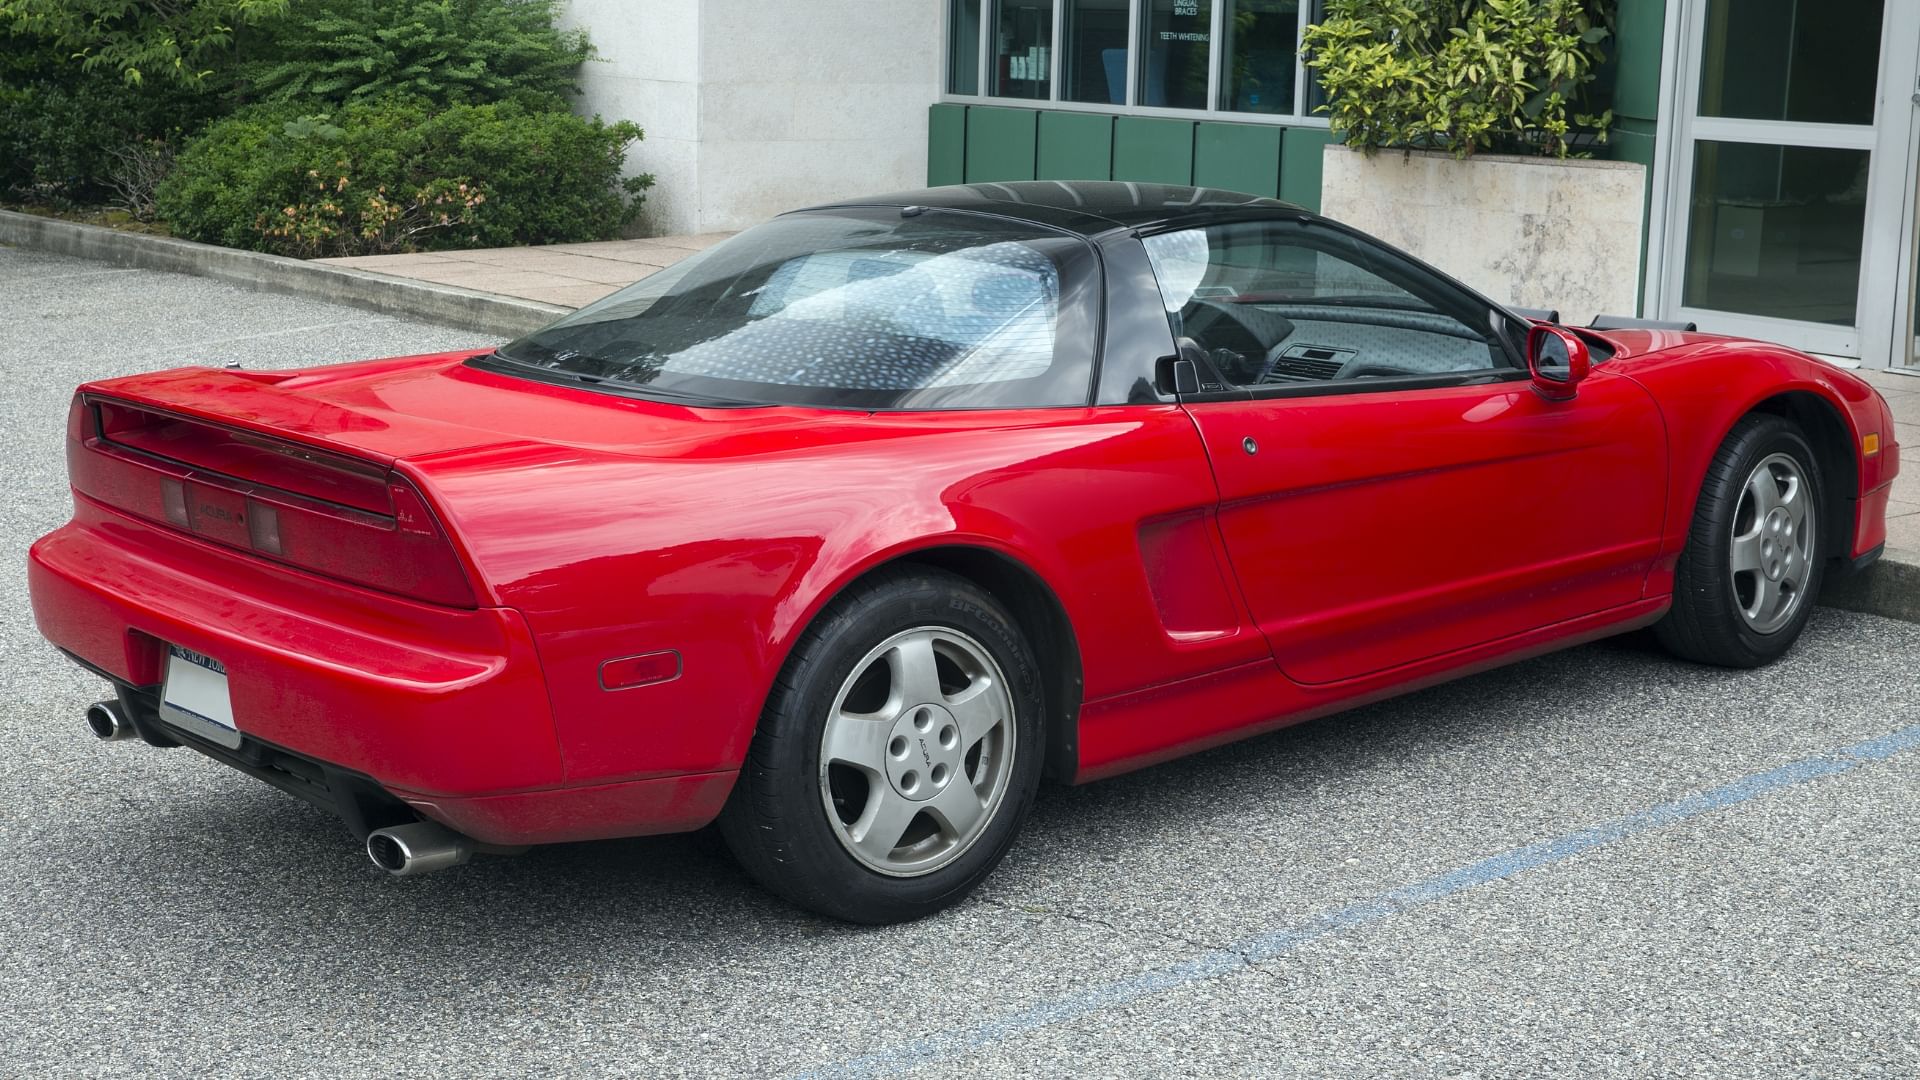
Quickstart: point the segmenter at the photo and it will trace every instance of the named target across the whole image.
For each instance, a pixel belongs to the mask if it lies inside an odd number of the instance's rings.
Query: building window
[[[981,0],[949,0],[949,19],[947,58],[948,68],[947,87],[949,94],[971,96],[979,94],[981,20],[980,13]]]
[[[1039,100],[1051,99],[1053,38],[1052,33],[1055,0],[996,0],[993,24],[993,65],[989,75],[989,96]]]
[[[1129,49],[1130,0],[1067,0],[1062,6],[1063,34],[1063,57],[1061,101],[1116,105],[1126,105]]]
[[[950,96],[1119,107],[1138,112],[1232,113],[1295,120],[1313,118],[1324,98],[1297,58],[1302,29],[1320,16],[1321,0],[948,0],[947,88]]]

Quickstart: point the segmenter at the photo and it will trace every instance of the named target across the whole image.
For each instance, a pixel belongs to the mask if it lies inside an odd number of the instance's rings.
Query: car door
[[[1305,217],[1218,225],[1144,237],[1181,355],[1200,373],[1200,392],[1182,398],[1204,441],[1220,489],[1219,527],[1250,609],[1286,675],[1309,685],[1339,682],[1469,648],[1638,601],[1659,544],[1665,494],[1665,431],[1652,399],[1632,381],[1598,367],[1571,401],[1550,401],[1531,388],[1512,318],[1429,268],[1335,225]]]

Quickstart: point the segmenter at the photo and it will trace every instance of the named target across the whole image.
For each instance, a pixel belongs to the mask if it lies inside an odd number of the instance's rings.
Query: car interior
[[[1370,252],[1345,235],[1291,222],[1258,222],[1152,236],[1145,239],[1167,302],[1169,322],[1184,356],[1204,355],[1227,381],[1242,389],[1376,378],[1399,378],[1511,368],[1512,364],[1498,334],[1499,315],[1467,294],[1425,281],[1417,266],[1397,266],[1382,252]]]

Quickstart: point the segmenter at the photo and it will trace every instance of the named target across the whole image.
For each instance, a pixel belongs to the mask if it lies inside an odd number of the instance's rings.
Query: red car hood
[[[792,446],[805,442],[803,431],[820,432],[823,420],[850,417],[846,412],[780,407],[737,409],[689,407],[627,398],[478,370],[463,363],[483,350],[386,359],[288,372],[254,372],[241,369],[188,368],[93,383],[81,388],[187,415],[302,441],[385,463],[460,450],[538,442],[648,459],[727,456],[735,435],[750,435],[759,452],[783,442],[778,433],[792,432]]]

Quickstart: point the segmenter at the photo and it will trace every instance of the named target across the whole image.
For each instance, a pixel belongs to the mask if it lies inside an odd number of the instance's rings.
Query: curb
[[[483,334],[514,338],[550,322],[573,309],[517,298],[296,259],[49,218],[0,209],[0,244],[92,259],[116,265],[205,276],[251,289],[317,299],[390,315],[404,316]]]
[[[1920,624],[1920,555],[1890,550],[1871,566],[1859,572],[1829,578],[1823,586],[1818,602],[1824,606]]]

